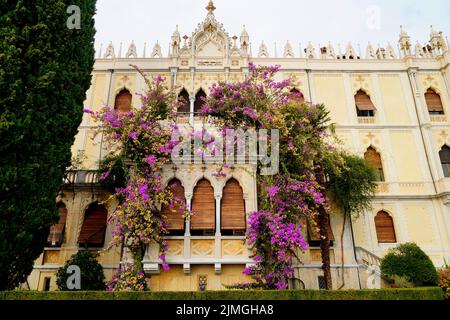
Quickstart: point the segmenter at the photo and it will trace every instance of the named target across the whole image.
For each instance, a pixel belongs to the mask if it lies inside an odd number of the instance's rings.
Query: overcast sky
[[[369,40],[375,45],[379,44],[384,45],[389,41],[394,44],[398,40],[399,26],[403,25],[414,41],[425,42],[429,38],[430,24],[438,31],[442,31],[450,37],[450,0],[317,0],[313,1],[295,0],[214,0],[216,18],[223,24],[230,36],[239,35],[245,23],[253,48],[255,56],[263,39],[269,47],[272,55],[274,50],[274,42],[277,42],[278,51],[280,55],[285,43],[289,39],[297,55],[300,42],[303,47],[310,41],[317,45],[331,42],[335,44],[341,43],[344,49],[349,40],[356,45],[361,42],[363,49]],[[120,42],[123,42],[123,55],[133,39],[141,56],[144,42],[147,42],[147,56],[158,39],[166,56],[170,38],[178,23],[181,35],[191,35],[197,24],[205,19],[207,0],[97,0],[96,26],[97,30],[96,45],[97,50],[103,42],[103,51],[110,40],[115,44],[117,54]]]

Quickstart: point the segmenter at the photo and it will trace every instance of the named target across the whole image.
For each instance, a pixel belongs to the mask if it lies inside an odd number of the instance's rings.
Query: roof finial
[[[213,14],[213,13],[216,9],[212,0],[210,0],[208,6],[205,8],[208,10],[208,14]]]

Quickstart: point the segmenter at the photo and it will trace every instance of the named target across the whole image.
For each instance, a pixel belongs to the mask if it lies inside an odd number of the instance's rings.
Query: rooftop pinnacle
[[[216,9],[212,0],[210,0],[208,6],[205,8],[207,9],[209,14],[213,14],[213,13]]]

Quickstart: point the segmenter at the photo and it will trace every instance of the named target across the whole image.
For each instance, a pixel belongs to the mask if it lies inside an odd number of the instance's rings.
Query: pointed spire
[[[215,10],[216,10],[216,8],[212,0],[210,0],[208,6],[206,7],[206,11],[207,10],[209,15],[213,15]]]

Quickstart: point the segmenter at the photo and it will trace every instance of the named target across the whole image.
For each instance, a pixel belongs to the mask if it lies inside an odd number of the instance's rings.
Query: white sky
[[[214,0],[216,19],[222,23],[229,34],[239,36],[245,23],[253,49],[253,55],[257,54],[260,43],[263,39],[269,47],[272,56],[274,44],[277,41],[278,55],[282,53],[284,45],[289,39],[297,55],[300,42],[304,48],[310,40],[316,45],[331,42],[336,45],[340,42],[343,49],[350,40],[355,46],[360,42],[364,51],[368,40],[374,45],[385,45],[389,40],[393,45],[398,41],[399,27],[402,23],[414,42],[418,39],[422,44],[429,39],[430,25],[437,31],[442,31],[450,37],[450,0],[317,0],[313,1],[295,0]],[[205,19],[208,0],[97,0],[96,26],[97,30],[96,45],[97,50],[103,42],[103,52],[110,41],[114,43],[117,55],[120,42],[123,42],[122,55],[126,52],[131,40],[135,41],[139,55],[142,55],[144,41],[147,42],[147,55],[149,55],[157,39],[162,46],[163,54],[167,54],[170,38],[178,23],[181,36],[191,35],[197,24]]]

